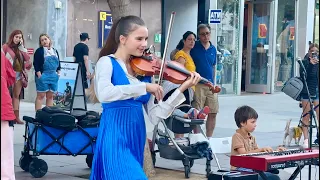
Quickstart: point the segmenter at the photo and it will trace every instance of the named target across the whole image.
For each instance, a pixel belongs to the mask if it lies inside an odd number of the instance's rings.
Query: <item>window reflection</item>
[[[270,13],[269,15],[270,8],[270,4],[254,4],[253,9],[252,35],[251,38],[251,75],[250,84],[262,84],[266,85],[268,76],[268,58],[267,54],[269,50],[269,44],[270,22]]]
[[[217,84],[221,86],[222,88],[221,94],[231,94],[236,93],[237,83],[237,78],[238,76],[237,69],[239,53],[239,19],[240,14],[239,13],[239,0],[231,1],[218,0],[218,9],[222,9],[222,19],[221,23],[217,25],[217,59]]]
[[[278,0],[278,8],[277,31],[277,49],[275,65],[275,80],[274,78],[275,86],[275,90],[280,90],[285,82],[294,75],[294,69],[293,71],[294,65],[294,44],[295,36],[294,38],[295,26],[295,0]]]
[[[315,21],[314,36],[314,43],[320,44],[319,43],[319,0],[317,0],[316,6],[315,9]]]

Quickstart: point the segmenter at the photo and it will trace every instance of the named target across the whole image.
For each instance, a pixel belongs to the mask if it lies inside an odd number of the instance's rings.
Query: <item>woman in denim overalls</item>
[[[35,111],[41,109],[44,97],[46,97],[46,106],[53,106],[53,93],[57,91],[58,82],[59,78],[60,70],[60,64],[58,52],[52,46],[51,40],[47,34],[41,34],[39,38],[39,42],[40,48],[37,49],[34,56],[35,80],[36,84],[37,96],[35,102]]]

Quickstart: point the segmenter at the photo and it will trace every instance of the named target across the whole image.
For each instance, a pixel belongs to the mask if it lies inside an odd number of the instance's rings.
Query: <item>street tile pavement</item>
[[[213,137],[231,137],[237,128],[234,121],[233,115],[237,107],[244,105],[249,105],[256,109],[259,115],[257,128],[253,135],[255,136],[260,147],[268,146],[275,147],[282,144],[283,134],[287,119],[292,119],[291,125],[294,126],[298,124],[301,113],[301,108],[299,108],[298,103],[281,93],[269,95],[256,94],[241,96],[219,96],[220,109],[217,118],[216,128]],[[49,167],[48,173],[42,179],[85,179],[80,177],[85,177],[91,173],[85,162],[85,156],[62,156],[52,155],[50,156],[40,156],[39,158],[44,159],[47,163]],[[166,176],[171,176],[175,179],[184,179],[182,162],[160,158],[157,153],[157,161],[156,166],[160,168],[158,173],[154,180],[158,180]],[[21,152],[23,148],[23,142],[24,126],[18,125],[15,128],[14,144],[15,148],[15,168],[17,180],[26,180],[33,179],[30,174],[21,170],[18,163],[21,156]],[[191,177],[203,179],[205,172],[205,159],[196,160],[191,172]],[[27,115],[33,117],[35,115],[33,103],[22,102],[20,106],[21,108],[21,116]],[[222,168],[229,168],[229,157],[223,154],[217,154],[219,161]],[[294,167],[279,171],[281,179],[287,179],[294,170]],[[101,111],[101,104],[88,104],[88,110]],[[312,167],[312,171],[313,179],[319,179],[319,167]],[[149,122],[146,122],[147,132],[148,137],[152,136],[153,125]],[[308,179],[308,168],[302,170],[302,179]],[[211,165],[213,170],[217,170],[216,162],[212,161]],[[172,179],[168,177],[164,179]],[[164,170],[167,169],[174,171]]]

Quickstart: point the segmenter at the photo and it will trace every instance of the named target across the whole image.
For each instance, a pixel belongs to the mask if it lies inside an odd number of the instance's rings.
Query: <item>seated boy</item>
[[[234,115],[235,121],[239,129],[237,129],[235,134],[232,136],[231,155],[247,154],[251,153],[266,152],[271,152],[274,150],[273,149],[269,147],[259,148],[256,142],[255,137],[250,134],[255,130],[256,126],[256,123],[258,116],[257,112],[252,108],[248,106],[240,106],[236,111]],[[280,180],[279,176],[276,175],[269,172],[264,172],[268,179],[269,180]],[[245,171],[253,172],[253,170],[244,168],[230,166],[232,170]],[[286,150],[282,147],[278,147],[277,151],[281,151]],[[260,177],[259,175],[259,179],[263,179]]]

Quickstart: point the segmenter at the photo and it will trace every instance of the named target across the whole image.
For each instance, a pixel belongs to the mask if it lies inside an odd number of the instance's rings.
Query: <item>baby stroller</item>
[[[177,116],[171,115],[170,117],[164,120],[161,120],[161,124],[163,124],[164,128],[164,132],[160,129],[158,124],[154,127],[152,140],[150,143],[150,149],[154,166],[156,162],[156,153],[159,153],[160,157],[167,159],[174,160],[181,160],[184,166],[185,178],[190,178],[190,169],[192,168],[195,159],[199,159],[206,158],[206,175],[208,176],[211,171],[211,162],[212,158],[211,156],[212,152],[210,148],[208,142],[205,150],[206,150],[211,158],[205,156],[198,153],[199,151],[194,146],[190,144],[190,139],[186,138],[186,142],[178,143],[172,134],[172,133],[181,134],[190,134],[195,126],[199,126],[205,123],[206,120],[202,119],[187,119]],[[189,91],[184,92],[186,99],[182,106],[176,107],[181,109],[182,111],[187,112],[187,109],[191,108],[191,105]],[[165,100],[173,93],[175,89],[170,90],[164,97],[163,100]],[[205,134],[200,127],[203,137],[207,138]],[[218,165],[217,156],[213,153],[215,159]],[[158,151],[154,149],[156,143],[158,147]]]
[[[97,137],[100,118],[100,116],[97,112],[74,108],[71,114],[60,109],[45,107],[41,110],[38,110],[36,114],[36,118],[25,116],[22,117],[26,122],[25,126],[24,145],[23,151],[21,153],[22,155],[19,161],[19,166],[25,171],[30,173],[34,178],[41,178],[48,172],[48,164],[43,160],[38,158],[37,156],[44,155],[69,155],[73,156],[82,155],[87,155],[86,160],[87,165],[91,168],[95,143]]]

